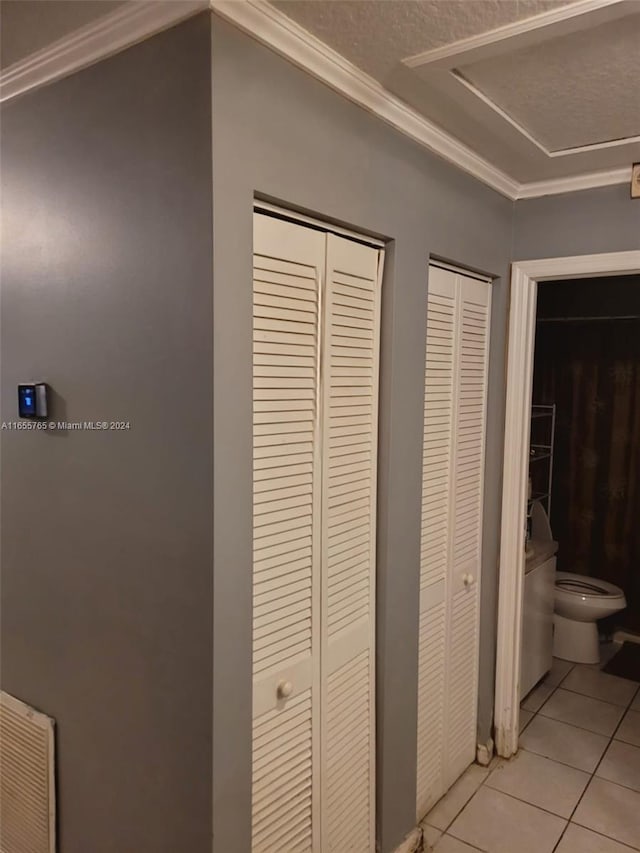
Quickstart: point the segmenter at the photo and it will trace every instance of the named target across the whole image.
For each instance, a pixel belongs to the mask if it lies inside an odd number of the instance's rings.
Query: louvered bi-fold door
[[[491,283],[431,265],[429,275],[425,385],[419,651],[417,814],[421,819],[475,758],[479,639],[479,587],[481,564],[485,434]]]
[[[450,545],[450,514],[453,452],[452,444],[454,405],[456,309],[455,291],[449,273],[436,267],[430,267],[428,289],[423,448],[420,585],[417,777],[417,815],[419,820],[442,794],[444,789],[443,747],[444,727],[446,582]]]
[[[457,355],[457,387],[454,432],[454,454],[455,464],[452,519],[452,546],[448,593],[449,615],[448,619],[445,722],[447,737],[445,744],[445,786],[449,788],[475,758],[477,745],[477,718],[479,647],[479,601],[482,554],[482,532],[484,485],[484,453],[485,443],[491,284],[463,276],[458,276]]]
[[[254,214],[253,474],[254,478],[253,635],[252,853],[317,853],[318,847],[320,668],[320,502],[321,471],[319,465],[319,295],[325,260],[325,234],[270,217]]]
[[[374,848],[374,617],[376,458],[380,267],[381,251],[354,241],[257,213],[254,217],[254,483],[252,853],[347,853],[370,853]]]
[[[374,627],[375,537],[380,275],[380,253],[374,249],[334,235],[328,235],[327,256],[323,401],[324,415],[323,466],[323,501],[322,760],[322,853],[367,853],[374,850],[375,837],[374,754]]]

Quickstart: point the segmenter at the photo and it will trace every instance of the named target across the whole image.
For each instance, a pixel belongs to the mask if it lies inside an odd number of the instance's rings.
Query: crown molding
[[[598,188],[626,183],[630,185],[632,166],[594,172],[565,177],[520,184],[516,199],[526,199]]]
[[[379,83],[278,10],[263,0],[211,0],[212,10],[282,55],[294,64],[420,144],[509,198],[515,198],[519,185],[515,180],[428,120],[389,92]]]
[[[139,0],[127,4],[75,31],[3,71],[0,80],[0,102],[8,101],[26,92],[52,82],[99,61],[167,28],[209,7],[208,0]]]
[[[264,0],[209,0],[212,10],[285,57],[299,67],[423,146],[513,200],[563,193],[623,183],[631,180],[631,167],[596,172],[535,182],[520,183],[478,155],[465,145],[432,123],[388,91],[372,78]],[[604,6],[617,5],[620,0],[586,0],[571,5],[572,17]]]
[[[5,70],[0,77],[0,101],[5,102],[93,64],[206,9],[210,9],[271,48],[308,73],[427,149],[512,200],[568,192],[628,182],[631,174],[631,167],[549,180],[522,184],[480,156],[469,147],[441,129],[386,90],[379,83],[264,0],[137,0],[70,34],[44,49]]]

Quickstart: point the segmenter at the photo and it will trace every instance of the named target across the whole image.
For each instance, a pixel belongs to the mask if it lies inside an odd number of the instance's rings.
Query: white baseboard
[[[613,636],[613,641],[617,643],[629,642],[636,643],[640,643],[640,635],[629,632],[622,630],[617,630]]]
[[[420,853],[423,849],[423,834],[421,828],[416,827],[408,834],[400,845],[396,849],[393,853]]]
[[[493,758],[495,745],[493,739],[490,737],[486,744],[478,744],[476,757],[477,763],[483,766],[488,766]]]

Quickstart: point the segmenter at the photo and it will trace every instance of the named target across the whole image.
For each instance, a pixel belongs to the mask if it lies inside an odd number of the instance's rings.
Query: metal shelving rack
[[[542,444],[530,443],[530,451],[529,470],[531,476],[532,464],[547,460],[546,490],[541,492],[534,492],[529,503],[539,501],[546,502],[547,515],[550,519],[552,485],[553,477],[553,464],[556,412],[556,404],[534,404],[531,409],[532,429],[533,435],[533,421],[542,418],[550,418],[549,444]]]

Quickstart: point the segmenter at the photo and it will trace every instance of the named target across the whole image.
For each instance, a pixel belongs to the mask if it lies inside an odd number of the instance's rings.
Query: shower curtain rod
[[[572,317],[546,318],[542,317],[536,319],[536,323],[549,322],[555,323],[566,322],[580,322],[603,321],[640,320],[640,315],[622,315],[620,316],[606,316],[586,317],[588,316]]]

